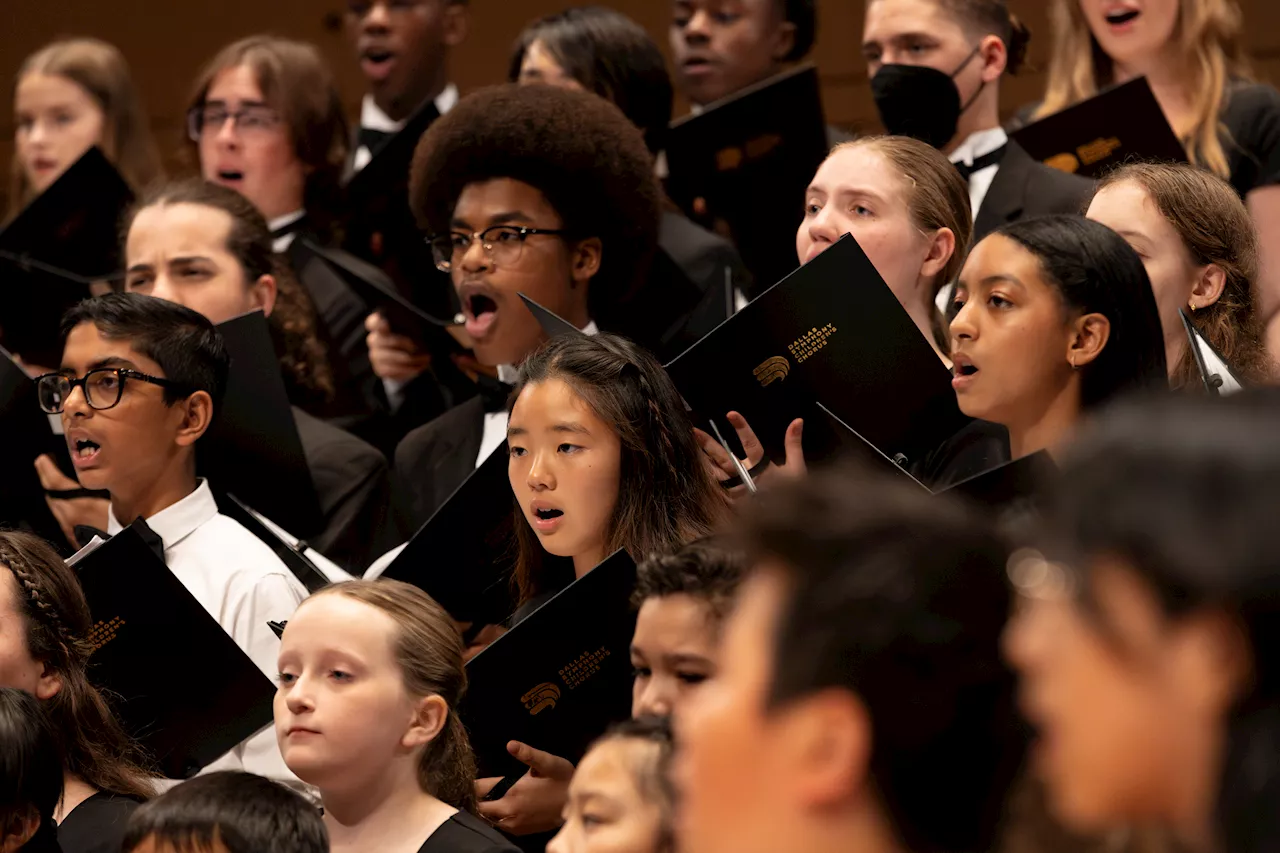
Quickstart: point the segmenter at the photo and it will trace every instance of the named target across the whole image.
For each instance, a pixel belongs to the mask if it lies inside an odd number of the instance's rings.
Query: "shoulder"
[[[1280,91],[1268,84],[1238,82],[1228,87],[1222,113],[1223,120],[1230,125],[1234,121],[1246,121],[1253,119],[1280,116]]]
[[[1229,88],[1221,115],[1222,123],[1226,130],[1224,142],[1228,154],[1232,183],[1243,196],[1257,187],[1273,184],[1280,180],[1280,92],[1270,85],[1253,83],[1236,83]]]
[[[69,813],[57,829],[59,844],[66,853],[104,853],[120,849],[128,819],[139,806],[140,802],[127,797],[99,792],[78,805]]]
[[[469,813],[460,811],[443,824],[431,835],[420,849],[418,853],[519,853],[519,849],[500,834],[482,821]]]
[[[270,547],[232,517],[219,513],[202,525],[184,543],[183,562],[190,560],[198,565],[198,570],[204,574],[206,582],[216,582],[220,580],[228,585],[228,590],[243,590],[291,585],[292,574]]]
[[[1037,161],[1014,141],[1010,139],[1008,152],[1000,171],[1010,168],[1026,176],[1028,209],[1036,213],[1079,213],[1084,203],[1093,193],[1096,183],[1091,179],[1061,171]]]
[[[686,267],[706,258],[737,259],[739,254],[731,242],[694,222],[680,212],[664,211],[660,222],[659,245],[679,266]]]
[[[459,436],[480,432],[483,428],[484,418],[483,403],[479,397],[472,397],[405,435],[395,449],[395,468],[400,469],[407,465],[412,466],[425,457],[431,457],[438,448],[447,448],[456,442]]]
[[[300,440],[309,466],[313,468],[340,466],[348,477],[353,468],[363,471],[386,467],[386,460],[378,450],[360,438],[297,407],[292,408]]]

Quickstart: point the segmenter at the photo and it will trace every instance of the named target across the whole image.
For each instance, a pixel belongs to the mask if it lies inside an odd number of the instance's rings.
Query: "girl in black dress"
[[[1270,322],[1269,345],[1274,355],[1280,339],[1280,327],[1273,323],[1280,309],[1280,268],[1271,255],[1280,245],[1280,93],[1272,86],[1254,82],[1245,48],[1243,15],[1238,0],[1167,0],[1139,5],[1106,3],[1098,0],[1055,0],[1050,10],[1055,30],[1045,100],[1035,109],[1033,118],[1044,117],[1084,100],[1111,86],[1145,75],[1172,129],[1182,140],[1190,161],[1230,181],[1247,205],[1261,239],[1263,278],[1257,282],[1263,322]]]
[[[1021,672],[1023,709],[1041,739],[1033,755],[1057,817],[1078,830],[1103,830],[1146,824],[1170,830],[1185,850],[1227,850],[1240,853],[1275,849],[1280,839],[1280,767],[1276,760],[1280,715],[1276,630],[1280,622],[1280,538],[1273,511],[1280,498],[1280,455],[1275,438],[1280,402],[1271,392],[1248,391],[1215,401],[1190,395],[1173,395],[1109,411],[1066,457],[1056,495],[1046,506],[1043,553],[1024,552],[1010,560],[1009,575],[1022,599],[1004,635],[1005,656]]]
[[[675,795],[670,778],[673,743],[669,724],[664,717],[647,717],[618,724],[592,745],[580,763],[570,784],[564,826],[547,847],[547,853],[672,853],[675,849],[674,813]]]
[[[710,533],[727,511],[728,500],[704,466],[679,394],[657,360],[624,338],[602,333],[596,336],[562,335],[544,344],[524,361],[512,397],[508,429],[509,477],[518,507],[516,522],[518,553],[515,577],[522,603],[517,620],[620,548],[635,558],[668,551]],[[513,741],[509,750],[532,768],[503,798],[481,804],[481,813],[515,835],[544,832],[558,828],[572,764],[529,745]],[[482,796],[501,780],[487,777],[476,784]]]
[[[969,416],[1004,425],[1009,431],[1011,457],[1015,459],[1041,450],[1056,451],[1068,440],[1083,415],[1125,393],[1147,388],[1168,387],[1164,339],[1155,300],[1140,258],[1115,231],[1078,216],[1050,216],[1007,224],[976,245],[957,280],[955,299],[957,311],[950,327],[955,390],[960,410]]]
[[[283,633],[279,659],[279,688],[275,702],[275,727],[284,761],[297,776],[320,790],[332,853],[514,853],[515,849],[475,815],[475,763],[467,734],[455,710],[467,686],[461,639],[449,615],[421,590],[395,580],[349,582],[331,586],[304,601]]]
[[[64,790],[54,815],[59,822],[58,837],[64,853],[106,853],[119,850],[128,815],[155,792],[137,747],[121,728],[101,694],[89,682],[86,671],[91,648],[88,638],[94,622],[73,570],[44,541],[25,533],[7,531],[0,537],[0,587],[0,685],[25,689],[43,702],[64,759]]]

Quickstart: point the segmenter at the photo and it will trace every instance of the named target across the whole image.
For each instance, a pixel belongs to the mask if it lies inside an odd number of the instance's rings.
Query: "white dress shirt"
[[[145,519],[149,527],[163,539],[166,566],[269,678],[276,680],[279,640],[267,625],[268,621],[287,621],[308,592],[269,548],[236,521],[219,513],[208,483],[202,479],[190,495]],[[240,769],[285,782],[301,790],[303,786],[283,763],[272,725],[256,733],[202,771]],[[109,510],[108,533],[114,535],[124,528],[113,512]]]
[[[294,223],[302,218],[305,214],[305,209],[300,209],[293,212],[273,219],[268,222],[269,231],[273,233]],[[273,252],[280,253],[286,251],[294,240],[296,232],[289,232],[273,239]]]
[[[951,153],[949,159],[954,163],[972,166],[975,160],[1000,148],[1008,143],[1008,136],[1002,127],[997,127],[973,133]],[[968,179],[972,215],[976,218],[979,210],[999,169],[999,164],[993,164],[973,173]]]
[[[377,105],[371,94],[366,94],[361,103],[360,126],[387,133],[395,133],[403,128],[405,121],[396,121],[387,116]],[[459,91],[455,85],[450,82],[434,100],[435,107],[442,116],[455,106],[459,99]],[[372,153],[367,146],[362,145],[356,150],[352,163],[353,171],[357,172],[365,167],[372,158]]]
[[[503,411],[484,413],[481,441],[479,451],[473,465],[473,469],[479,467],[501,444],[506,438],[508,422],[508,413]],[[396,547],[374,561],[364,575],[364,579],[377,579],[408,544],[406,543]],[[513,386],[518,378],[518,369],[511,365],[499,365],[498,370],[498,380]],[[599,329],[593,320],[581,329],[583,333],[589,335],[598,334]]]

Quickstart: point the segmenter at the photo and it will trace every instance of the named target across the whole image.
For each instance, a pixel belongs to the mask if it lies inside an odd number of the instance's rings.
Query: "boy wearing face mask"
[[[1006,73],[1015,74],[1023,61],[1030,32],[1008,10],[1006,0],[868,0],[864,24],[863,51],[876,104],[887,133],[915,137],[945,152],[968,182],[975,223],[974,242],[1000,226],[1023,217],[1079,212],[1092,191],[1092,181],[1044,166],[1009,139],[999,122],[999,79]]]

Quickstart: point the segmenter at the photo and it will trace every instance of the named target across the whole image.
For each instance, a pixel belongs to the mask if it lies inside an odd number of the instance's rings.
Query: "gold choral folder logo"
[[[113,618],[108,622],[98,621],[91,628],[86,638],[93,652],[97,652],[108,643],[116,638],[118,632],[125,624],[125,620],[117,616]]]
[[[532,716],[546,710],[554,708],[561,695],[560,689],[554,683],[540,683],[522,696],[521,700]]]
[[[790,371],[790,365],[786,357],[776,356],[767,359],[754,369],[753,373],[762,386],[767,386],[775,381],[785,380]]]

